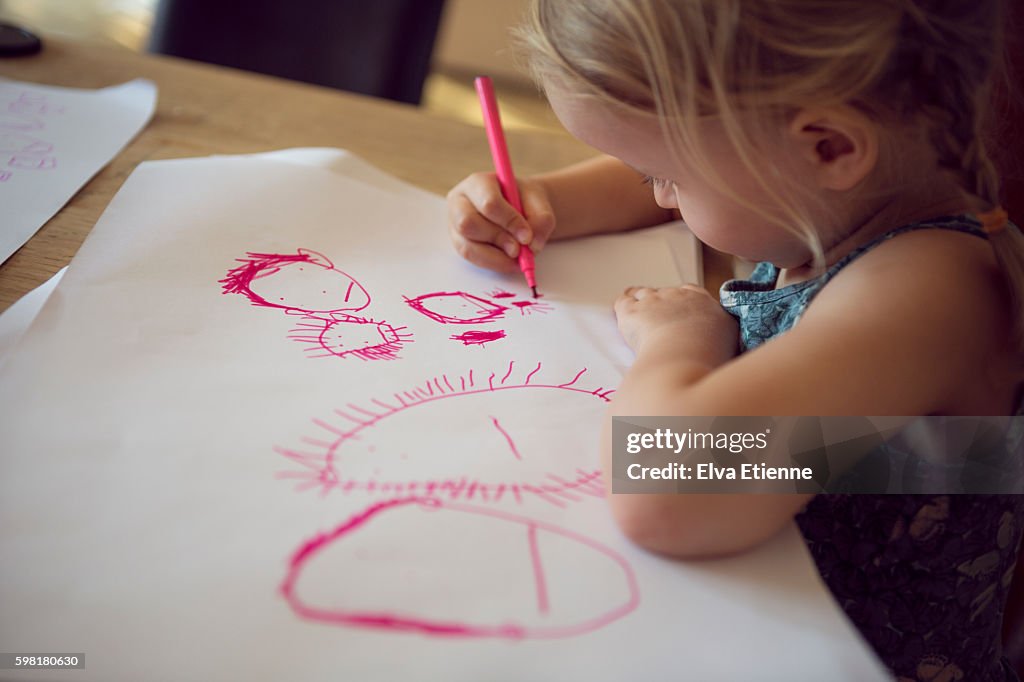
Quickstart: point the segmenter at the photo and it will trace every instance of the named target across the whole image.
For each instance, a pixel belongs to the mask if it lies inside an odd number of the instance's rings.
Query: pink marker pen
[[[475,86],[479,97],[493,161],[501,190],[504,197],[522,215],[523,209],[506,144],[492,81],[489,77],[482,76],[475,79]],[[534,299],[538,297],[535,274],[534,254],[529,246],[521,245],[518,257],[518,265],[532,291]]]

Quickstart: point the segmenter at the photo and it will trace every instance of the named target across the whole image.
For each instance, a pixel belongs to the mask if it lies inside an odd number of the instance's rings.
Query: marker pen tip
[[[538,294],[536,286],[532,286],[531,289],[533,296],[534,299],[538,298]]]

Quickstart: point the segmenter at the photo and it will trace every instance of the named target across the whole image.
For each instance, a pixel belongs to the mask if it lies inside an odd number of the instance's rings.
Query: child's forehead
[[[568,132],[581,141],[601,151],[621,159],[629,165],[645,171],[654,169],[648,169],[643,157],[647,155],[667,155],[663,134],[658,119],[655,115],[620,107],[601,101],[595,97],[571,92],[549,93],[549,101],[554,112]]]

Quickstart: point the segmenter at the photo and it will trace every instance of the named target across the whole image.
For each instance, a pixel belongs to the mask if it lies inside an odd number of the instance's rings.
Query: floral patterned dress
[[[1001,652],[1000,634],[1003,614],[1024,525],[1024,495],[877,495],[835,494],[816,496],[796,520],[821,575],[841,607],[900,682],[992,682],[1018,679]],[[746,352],[793,327],[815,295],[846,265],[887,239],[918,229],[948,229],[986,238],[978,223],[968,216],[938,218],[901,227],[848,254],[818,278],[775,289],[779,270],[769,263],[758,263],[749,280],[731,280],[723,285],[720,293],[722,306],[740,322],[741,349]]]

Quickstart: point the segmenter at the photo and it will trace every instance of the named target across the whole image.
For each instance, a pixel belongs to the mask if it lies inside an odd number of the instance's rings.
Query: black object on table
[[[0,57],[21,56],[34,54],[42,50],[42,41],[35,35],[27,30],[16,25],[0,22]]]
[[[410,103],[420,100],[445,0],[251,0],[242,4],[232,0],[160,0],[149,45],[150,51],[298,80]]]

